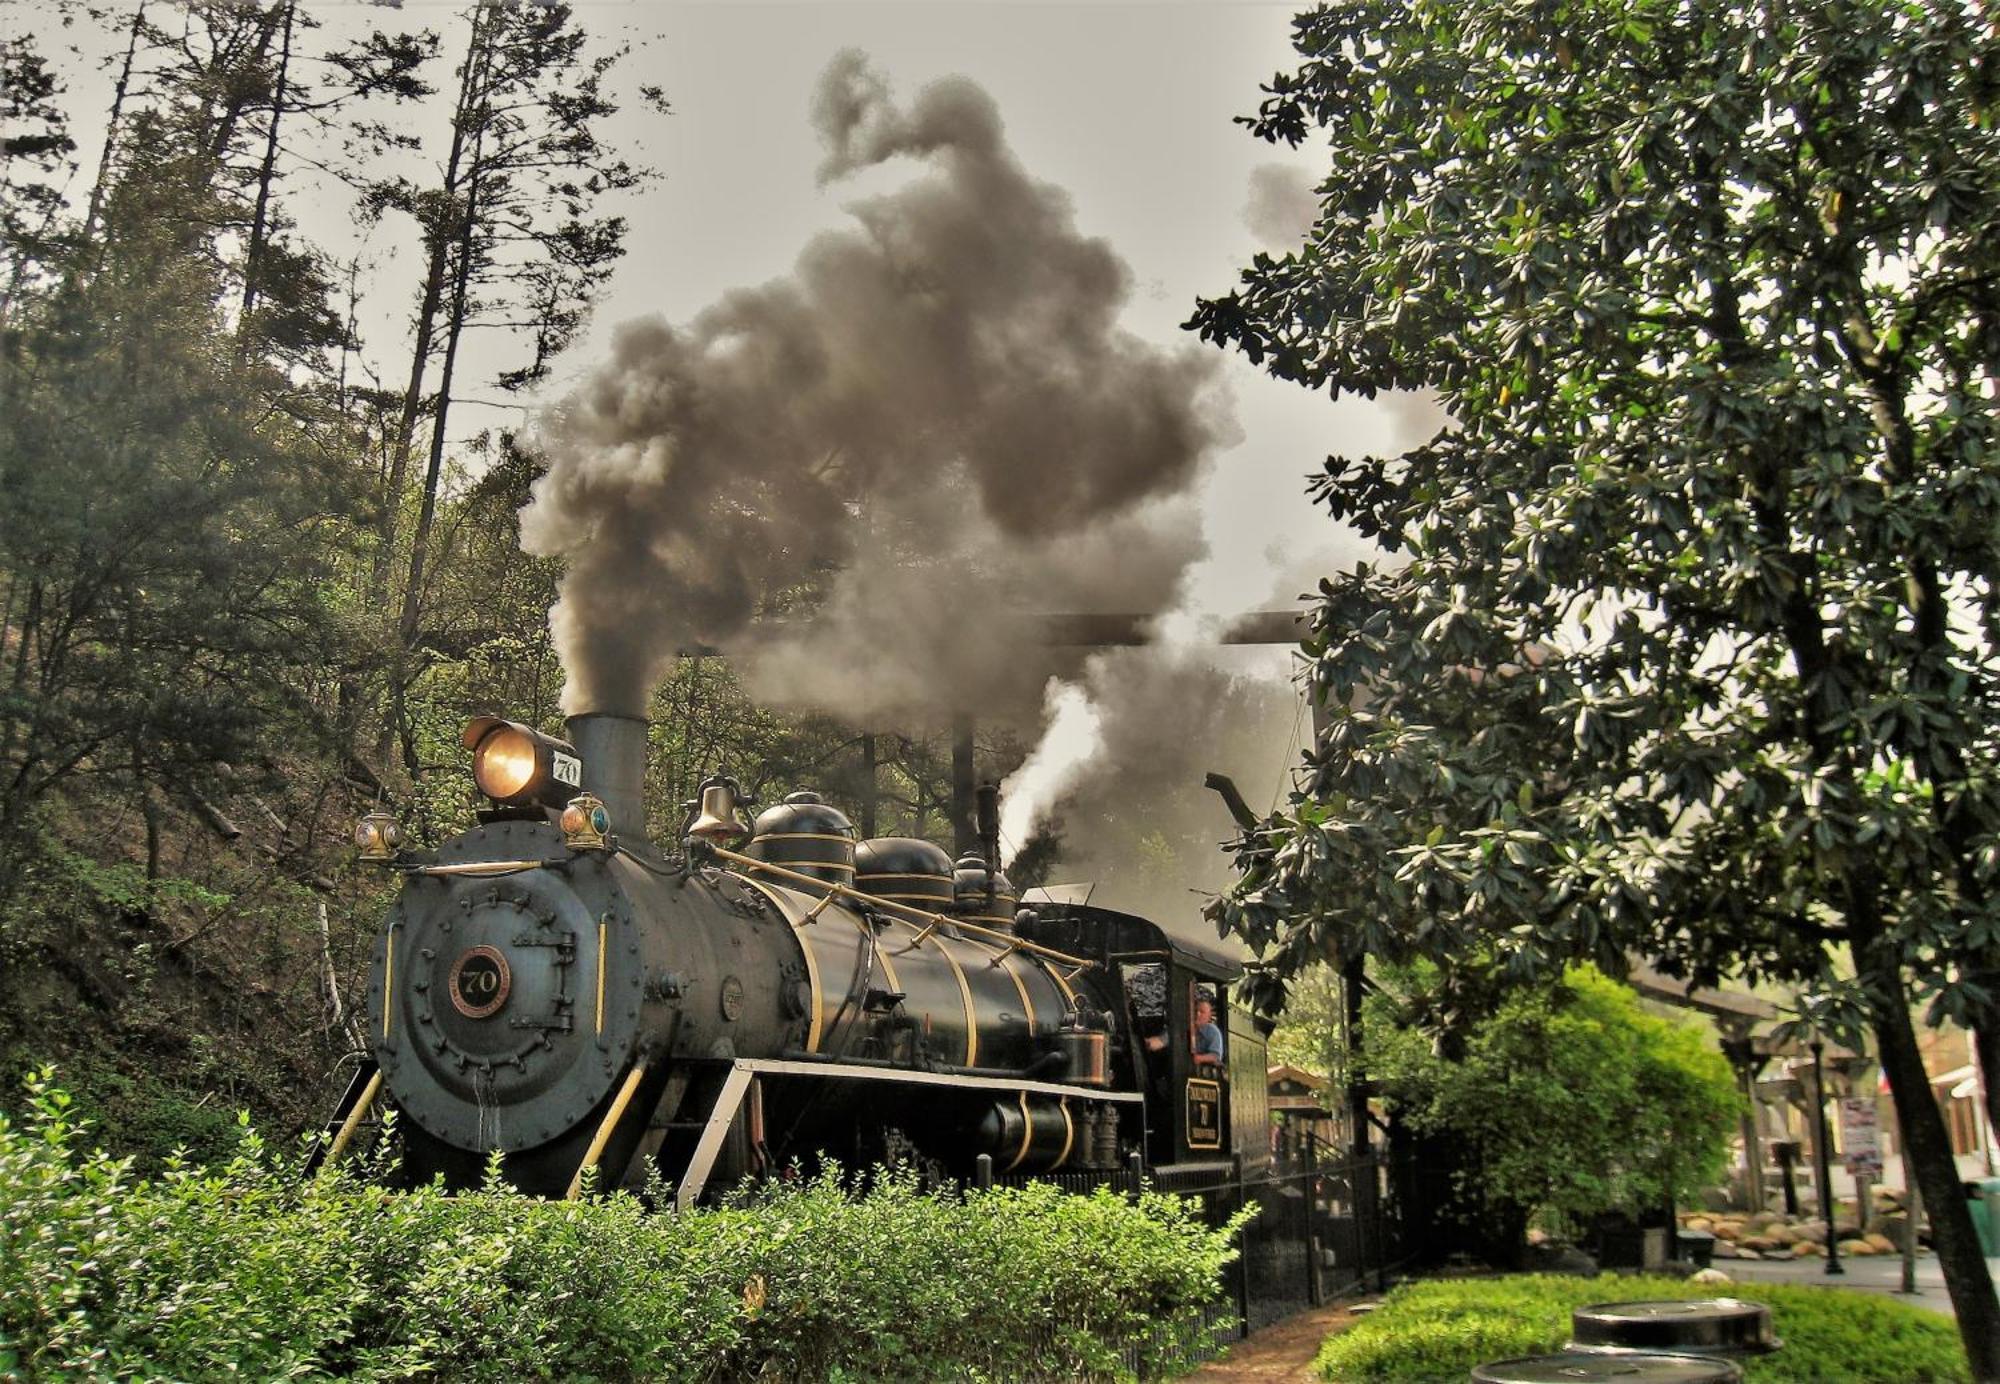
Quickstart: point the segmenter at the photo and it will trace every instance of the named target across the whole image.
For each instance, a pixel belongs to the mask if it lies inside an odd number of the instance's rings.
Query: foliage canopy
[[[1456,423],[1402,457],[1332,457],[1313,488],[1329,509],[1400,557],[1325,581],[1307,653],[1331,723],[1306,790],[1248,841],[1245,878],[1217,915],[1278,964],[1258,999],[1278,1000],[1281,975],[1333,954],[1496,958],[1516,976],[1547,975],[1578,958],[1617,968],[1632,950],[1705,984],[1732,970],[1834,988],[1829,943],[1853,950],[1847,1013],[1873,1026],[1946,1253],[1965,1271],[1959,1320],[1993,1352],[1974,1366],[2000,1374],[2000,1313],[1953,1201],[1950,1162],[1909,1022],[1913,995],[1979,1029],[1982,1051],[2000,1057],[1994,981],[2000,974],[2000,780],[1993,771],[2000,677],[2000,461],[1990,380],[2000,372],[2000,60],[1980,12],[1948,0],[1850,0],[1811,6],[1707,0],[1344,0],[1296,20],[1300,70],[1275,78],[1253,130],[1271,140],[1324,139],[1333,172],[1303,248],[1253,265],[1239,290],[1199,305],[1192,325],[1286,378],[1335,392],[1434,389]]]
[[[1574,1225],[1602,1211],[1648,1211],[1673,1196],[1689,1194],[1719,1175],[1739,1102],[1729,1065],[1698,1028],[1646,1013],[1630,989],[1587,968],[1576,968],[1555,986],[1517,989],[1487,1015],[1439,1043],[1439,1036],[1415,1025],[1394,1025],[1389,1001],[1371,1005],[1365,1068],[1400,1114],[1420,1130],[1452,1136],[1469,1156],[1460,1194],[1520,1222],[1531,1214]]]

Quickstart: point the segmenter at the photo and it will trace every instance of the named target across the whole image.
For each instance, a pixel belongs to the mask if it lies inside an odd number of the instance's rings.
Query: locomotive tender
[[[981,790],[981,850],[954,861],[936,844],[907,838],[861,839],[837,808],[798,792],[743,827],[734,783],[711,778],[675,852],[663,852],[643,835],[644,721],[599,713],[570,718],[566,743],[492,716],[467,727],[476,783],[491,802],[476,824],[429,854],[400,850],[394,819],[371,812],[355,833],[363,857],[404,877],[375,949],[368,999],[371,1050],[329,1126],[328,1157],[339,1157],[375,1112],[396,1109],[406,1177],[475,1186],[496,1150],[507,1181],[532,1194],[577,1196],[592,1168],[599,1187],[641,1187],[655,1169],[682,1205],[824,1153],[854,1165],[913,1157],[946,1176],[969,1177],[982,1153],[998,1174],[1109,1174],[1137,1157],[1154,1169],[1260,1165],[1268,1156],[1263,1035],[1225,999],[1239,966],[1133,915],[1071,902],[1022,909],[998,864],[993,790]],[[1194,1066],[1191,1044],[1196,997],[1213,997],[1229,1031],[1227,1069]]]

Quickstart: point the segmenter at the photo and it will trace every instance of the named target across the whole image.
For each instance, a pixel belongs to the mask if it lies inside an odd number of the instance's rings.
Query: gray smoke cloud
[[[1273,162],[1260,164],[1250,172],[1248,197],[1240,215],[1244,226],[1270,250],[1281,253],[1299,249],[1319,216],[1319,201],[1312,176],[1297,165]]]
[[[864,725],[924,723],[943,711],[976,712],[985,724],[1031,731],[1039,721],[1048,677],[1075,675],[1086,650],[1047,646],[1041,612],[1155,613],[1174,602],[1189,567],[1204,554],[1200,515],[1191,497],[1153,499],[1065,532],[1011,535],[961,494],[962,484],[941,483],[888,505],[861,527],[869,540],[829,582],[827,597],[800,626],[752,627],[734,652],[746,687],[760,703],[831,710]]]
[[[1034,708],[1052,660],[1033,654],[1026,616],[1051,609],[1165,609],[1202,544],[1185,495],[1213,451],[1234,438],[1213,353],[1148,345],[1117,326],[1130,275],[1107,243],[1080,233],[1065,194],[1029,176],[1007,148],[995,102],[971,81],[947,78],[900,106],[860,54],[844,53],[823,74],[811,111],[826,151],[820,179],[833,183],[895,159],[915,161],[920,177],[847,206],[855,226],[811,240],[788,279],[731,293],[683,327],[647,319],[620,328],[609,361],[544,420],[538,442],[548,464],[523,515],[523,546],[567,561],[552,625],[568,674],[564,709],[639,713],[675,652],[693,642],[744,646],[751,688],[767,699],[867,717],[919,709],[1012,713]],[[777,595],[811,579],[828,593],[809,619],[746,642],[745,631]]]

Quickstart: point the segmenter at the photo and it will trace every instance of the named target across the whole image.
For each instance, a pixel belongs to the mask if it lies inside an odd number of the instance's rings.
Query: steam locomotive
[[[392,1106],[405,1177],[475,1186],[496,1151],[505,1179],[531,1194],[576,1196],[585,1186],[642,1188],[655,1170],[683,1208],[749,1178],[828,1154],[854,1167],[901,1156],[966,1179],[984,1154],[997,1175],[1109,1174],[1139,1159],[1151,1170],[1256,1166],[1268,1158],[1264,1034],[1227,1003],[1237,964],[1138,917],[1080,902],[1020,903],[998,863],[995,794],[980,793],[980,849],[956,860],[934,843],[908,838],[861,839],[838,809],[803,791],[743,822],[743,794],[730,779],[712,778],[672,851],[644,837],[644,721],[597,713],[571,718],[564,741],[494,716],[474,720],[464,738],[486,806],[476,825],[429,853],[402,849],[394,818],[371,812],[355,832],[361,857],[403,878],[376,945],[367,1002],[371,1051],[329,1123],[324,1156],[338,1158]],[[1195,1065],[1192,1020],[1198,998],[1211,998],[1228,1033],[1225,1067]]]

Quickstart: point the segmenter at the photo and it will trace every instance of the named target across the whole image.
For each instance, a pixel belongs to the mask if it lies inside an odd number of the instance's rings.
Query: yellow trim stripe
[[[1032,1116],[1028,1104],[1026,1092],[1019,1092],[1018,1099],[1024,1125],[1020,1148],[1002,1172],[1011,1171],[1026,1158],[1033,1138]]]
[[[390,1037],[393,1009],[394,953],[394,928],[393,923],[385,938],[385,966],[384,970],[382,1036],[385,1041]]]
[[[875,872],[871,871],[865,877],[870,880],[921,880],[933,882],[948,889],[952,887],[953,881],[949,876],[916,872]]]
[[[1051,1171],[1061,1168],[1066,1162],[1073,1148],[1075,1131],[1074,1122],[1067,1104],[1067,1098],[1058,1098],[1058,1105],[1065,1124],[1065,1137],[1062,1151],[1058,1157],[1050,1166]]]
[[[782,896],[756,879],[744,877],[744,882],[765,896],[790,923],[792,931],[804,957],[809,987],[809,1027],[805,1051],[819,1053],[823,1029],[823,988],[815,954],[806,930],[818,913],[834,895],[823,896],[802,918],[797,916]]]
[[[902,986],[887,952],[882,946],[871,925],[857,916],[853,920],[864,942],[873,944],[884,973],[891,989],[901,991]],[[866,996],[860,998],[865,1001]]]
[[[367,1113],[381,1090],[384,1080],[383,1072],[379,1069],[372,1074],[355,1106],[346,1119],[329,1147],[323,1167],[329,1167],[340,1157],[354,1137]]]
[[[1043,962],[1042,968],[1056,983],[1063,992],[1071,1007],[1075,1007],[1076,1001],[1076,993],[1067,980],[1055,966]]]
[[[788,840],[811,840],[853,843],[855,838],[843,835],[822,833],[769,833],[757,836],[754,841],[761,842]]]
[[[566,1192],[566,1200],[576,1200],[580,1195],[584,1173],[597,1164],[616,1126],[636,1092],[646,1070],[646,1064],[642,1061],[634,1065],[599,1126]]]
[[[601,919],[598,925],[596,972],[595,1031],[599,1035],[603,1033],[604,1013],[607,923]]]
[[[1008,956],[1004,954],[997,959],[997,963],[1013,982],[1022,1002],[1030,1038],[1033,1039],[1036,1023],[1036,1012],[1023,978],[1009,963]]]
[[[978,1046],[978,1017],[971,991],[962,966],[941,938],[932,938],[949,965],[961,995],[964,1008],[966,1027],[966,1049],[964,1064],[968,1068],[977,1066]]]

